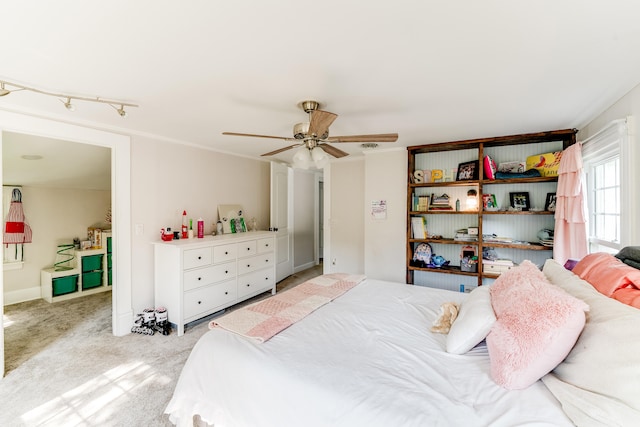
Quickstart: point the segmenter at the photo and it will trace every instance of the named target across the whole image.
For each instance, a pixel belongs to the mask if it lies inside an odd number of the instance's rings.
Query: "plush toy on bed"
[[[440,310],[440,314],[438,318],[434,321],[431,331],[436,333],[447,334],[449,331],[451,326],[457,317],[459,308],[458,304],[450,302],[446,302],[441,305]]]

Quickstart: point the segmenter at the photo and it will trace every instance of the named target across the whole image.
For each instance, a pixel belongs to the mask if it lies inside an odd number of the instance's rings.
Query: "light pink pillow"
[[[555,368],[570,352],[585,325],[585,311],[588,311],[588,305],[548,282],[541,271],[531,261],[523,261],[519,266],[504,273],[491,285],[491,301],[497,320],[486,339],[490,357],[491,375],[496,383],[508,389],[524,389]]]

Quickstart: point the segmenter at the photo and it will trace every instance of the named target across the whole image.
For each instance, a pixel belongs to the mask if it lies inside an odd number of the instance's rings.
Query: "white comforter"
[[[366,281],[262,344],[221,329],[209,331],[197,343],[185,366],[166,411],[174,423],[183,426],[191,426],[193,414],[199,414],[203,420],[217,427],[385,426],[472,426],[571,425],[555,399],[540,381],[523,391],[508,391],[496,385],[490,378],[488,354],[484,342],[467,354],[460,356],[444,352],[446,335],[433,334],[429,330],[441,304],[448,301],[461,302],[465,294],[435,289],[370,280]]]

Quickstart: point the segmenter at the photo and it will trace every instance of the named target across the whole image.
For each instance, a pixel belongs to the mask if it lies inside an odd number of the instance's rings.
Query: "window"
[[[613,122],[603,129],[583,142],[583,160],[587,191],[586,196],[588,209],[589,253],[602,252],[617,253],[625,244],[623,236],[630,231],[625,229],[623,206],[625,197],[630,193],[625,191],[623,178],[625,166],[622,154],[626,149],[628,142],[628,132],[626,119],[621,119]]]

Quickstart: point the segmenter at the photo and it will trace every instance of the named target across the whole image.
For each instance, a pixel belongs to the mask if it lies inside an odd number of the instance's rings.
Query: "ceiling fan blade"
[[[316,137],[322,138],[327,132],[329,127],[337,117],[336,114],[320,110],[316,110],[311,113],[311,116],[308,133],[311,135],[316,135]]]
[[[261,155],[262,156],[269,156],[274,155],[287,150],[297,147],[302,144],[296,144],[289,146],[272,151]]]
[[[221,133],[224,135],[239,136],[254,137],[265,138],[278,139],[288,141],[294,141],[295,139],[293,138],[264,135],[254,134],[241,133],[229,132],[225,132]]]
[[[317,145],[321,148],[326,152],[332,156],[336,158],[339,158],[344,157],[349,155],[349,154],[345,152],[326,143],[325,143]]]
[[[398,133],[390,133],[388,134],[382,134],[360,135],[342,136],[338,136],[328,137],[325,141],[336,143],[342,143],[365,142],[396,142],[398,138]]]

